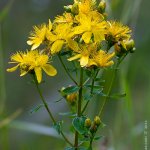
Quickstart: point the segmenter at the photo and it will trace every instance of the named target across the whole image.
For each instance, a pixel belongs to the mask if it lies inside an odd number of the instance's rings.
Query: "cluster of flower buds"
[[[98,128],[101,123],[100,117],[99,116],[95,116],[94,121],[91,121],[90,118],[87,118],[85,121],[85,127],[89,129],[92,134],[96,132]]]

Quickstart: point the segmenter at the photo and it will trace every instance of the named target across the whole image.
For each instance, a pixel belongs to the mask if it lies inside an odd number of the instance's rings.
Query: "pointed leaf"
[[[68,94],[66,95],[78,92],[80,88],[77,86],[71,86],[66,88],[62,91],[64,94]]]

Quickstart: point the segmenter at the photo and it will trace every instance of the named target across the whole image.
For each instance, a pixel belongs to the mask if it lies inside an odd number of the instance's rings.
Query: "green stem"
[[[82,113],[81,112],[82,101],[83,87],[83,68],[81,68],[80,75],[80,81],[79,85],[80,87],[78,101],[77,112],[77,116],[80,117],[81,117]],[[78,133],[76,130],[75,135],[75,140],[74,144],[75,150],[78,150]]]
[[[92,96],[94,87],[95,79],[97,76],[99,72],[99,70],[98,70],[93,78],[91,88],[91,92],[90,92]],[[82,115],[85,111],[90,101],[91,100],[88,100],[83,108],[82,113]]]
[[[65,65],[60,55],[58,55],[58,57],[63,67],[67,74],[73,82],[77,85],[78,85],[74,78],[72,77]]]
[[[106,96],[102,104],[102,106],[98,114],[99,114],[100,117],[102,114],[102,112],[106,103],[106,102],[110,95],[110,93],[112,89],[113,84],[115,79],[118,68],[121,63],[127,55],[129,53],[127,53],[119,59],[118,60],[115,66],[113,71],[111,80],[110,85],[106,94]]]
[[[5,103],[4,105],[6,97],[6,94],[5,82],[5,78],[4,63],[4,57],[3,53],[2,40],[2,23],[0,23],[0,115],[3,111]]]
[[[39,87],[39,85],[35,76],[34,74],[33,78],[35,82],[36,87],[42,101],[48,113],[54,124],[56,124],[57,123],[53,115],[52,114],[51,110],[49,108],[47,103],[44,98],[42,93]],[[61,130],[60,133],[64,139],[69,145],[73,146],[73,145],[67,138]]]

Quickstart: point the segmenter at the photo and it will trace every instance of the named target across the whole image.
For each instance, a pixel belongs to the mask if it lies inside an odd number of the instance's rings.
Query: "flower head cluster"
[[[7,69],[8,72],[12,72],[16,70],[18,68],[19,68],[21,72],[20,76],[23,76],[28,73],[32,73],[34,71],[37,78],[38,83],[40,83],[42,79],[42,71],[43,69],[45,73],[50,76],[55,76],[57,73],[56,69],[51,65],[50,66],[49,59],[48,55],[42,54],[40,54],[38,50],[34,50],[34,51],[21,52],[17,52],[17,53],[11,56],[11,62],[9,63],[17,64],[17,65],[9,69]]]
[[[74,0],[74,4],[72,5],[65,6],[65,11],[63,14],[56,17],[52,23],[49,19],[49,24],[43,24],[39,26],[34,26],[33,30],[30,34],[27,44],[32,46],[31,49],[33,51],[28,51],[25,53],[19,52],[11,57],[12,61],[19,63],[16,67],[8,70],[9,71],[13,71],[20,66],[21,72],[24,72],[23,75],[33,70],[35,71],[37,78],[40,83],[41,79],[41,68],[49,75],[55,75],[57,70],[52,69],[48,63],[49,57],[51,58],[65,50],[70,51],[68,61],[72,61],[79,60],[81,67],[89,67],[93,66],[98,67],[108,67],[114,64],[113,58],[114,60],[115,55],[120,56],[124,55],[126,53],[133,51],[134,46],[134,42],[131,38],[131,29],[119,22],[115,21],[107,21],[105,10],[106,6],[105,0],[101,0],[99,5],[96,0]],[[102,46],[103,41],[107,44],[107,49]],[[42,45],[42,51],[35,50]],[[114,46],[114,51],[109,51],[112,46]],[[26,66],[24,71],[23,66]],[[33,61],[29,61],[30,58]]]

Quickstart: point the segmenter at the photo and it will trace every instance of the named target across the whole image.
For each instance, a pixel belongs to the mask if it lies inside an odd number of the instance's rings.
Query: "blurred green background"
[[[6,72],[10,55],[18,50],[24,50],[29,48],[26,43],[28,37],[33,25],[40,24],[44,22],[48,22],[48,18],[52,19],[63,12],[63,6],[73,3],[69,0],[16,0],[12,1],[8,0],[0,0],[0,150],[61,150],[66,146],[64,142],[53,129],[48,127],[52,124],[46,111],[42,108],[38,112],[31,114],[30,110],[37,105],[40,104],[40,99],[33,85],[29,83],[31,77],[27,76],[20,78],[19,73],[17,72],[11,74]],[[148,133],[148,149],[150,149],[150,127],[150,57],[150,52],[149,48],[150,40],[150,23],[149,12],[150,0],[109,0],[107,3],[107,11],[110,19],[119,20],[128,25],[132,28],[136,46],[136,52],[128,57],[121,66],[114,85],[114,90],[126,92],[127,96],[121,100],[112,100],[107,103],[103,120],[107,125],[107,126],[103,132],[104,138],[99,142],[95,142],[95,149],[100,150],[144,150],[145,142],[145,134]],[[59,73],[55,78],[49,78],[45,76],[46,83],[42,84],[42,89],[47,100],[55,116],[59,119],[63,119],[68,122],[70,121],[58,114],[58,112],[63,112],[68,109],[68,108],[64,100],[59,103],[54,102],[60,98],[60,94],[56,91],[62,87],[71,84],[56,57],[54,63]],[[93,113],[93,115],[99,106],[100,100],[98,97],[91,108]],[[145,128],[147,122],[148,129]],[[67,124],[63,127],[67,129]]]

